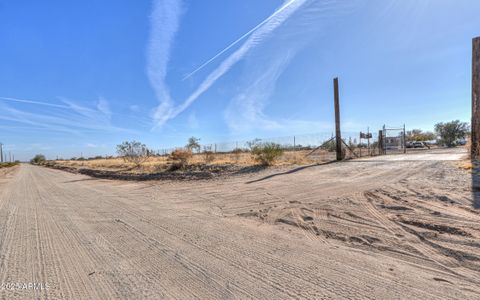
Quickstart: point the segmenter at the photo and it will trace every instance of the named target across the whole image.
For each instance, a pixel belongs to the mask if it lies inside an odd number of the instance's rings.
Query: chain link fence
[[[217,157],[231,158],[231,160],[238,161],[238,157],[249,153],[253,145],[261,143],[274,143],[279,145],[284,152],[283,157],[279,160],[292,161],[300,161],[305,160],[321,162],[335,160],[336,150],[335,136],[330,132],[324,132],[322,133],[317,133],[267,138],[257,138],[249,140],[242,140],[226,142],[208,143],[204,143],[200,140],[197,147],[192,147],[194,155],[200,155],[204,154],[209,155],[213,154]],[[342,132],[342,138],[343,142],[342,146],[342,150],[346,159],[377,155],[383,152],[378,143],[378,133],[370,133],[369,138],[361,138],[360,132]],[[167,156],[177,149],[186,149],[187,145],[179,147],[155,150],[154,154],[158,156]]]

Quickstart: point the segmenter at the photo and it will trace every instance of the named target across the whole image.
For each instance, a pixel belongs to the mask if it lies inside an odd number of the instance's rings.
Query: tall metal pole
[[[339,93],[338,78],[334,78],[334,96],[335,116],[336,138],[336,157],[337,161],[339,161],[343,159],[342,150],[342,141],[341,137],[340,120],[340,116],[339,97]]]
[[[473,39],[472,56],[472,112],[471,131],[472,129],[471,138],[471,155],[473,159],[480,154],[480,114],[480,37],[478,37]]]
[[[403,142],[402,140],[403,146],[402,144],[403,148],[405,154],[406,152],[406,127],[404,123],[403,130]]]
[[[4,163],[3,162],[3,145],[4,144],[0,143],[0,162]]]

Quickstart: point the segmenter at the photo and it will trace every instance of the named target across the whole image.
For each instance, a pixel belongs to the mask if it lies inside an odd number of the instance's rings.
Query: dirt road
[[[409,155],[398,155],[293,169],[272,170],[220,180],[195,182],[157,182],[137,183],[101,180],[25,164],[0,176],[0,294],[3,299],[143,299],[177,298],[228,299],[236,298],[277,299],[296,298],[398,299],[478,299],[480,295],[480,211],[473,209],[471,181],[468,173],[454,167],[451,161],[462,157],[462,150],[441,151]]]

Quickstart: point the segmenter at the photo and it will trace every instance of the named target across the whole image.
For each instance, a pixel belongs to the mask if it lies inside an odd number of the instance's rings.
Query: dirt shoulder
[[[19,164],[17,163],[6,163],[4,164],[0,164],[0,177],[3,176],[10,174],[16,170],[19,166]]]

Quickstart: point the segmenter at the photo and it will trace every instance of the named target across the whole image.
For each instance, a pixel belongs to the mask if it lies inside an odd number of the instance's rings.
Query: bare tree
[[[117,154],[123,158],[126,162],[130,162],[134,164],[138,168],[143,162],[147,161],[150,156],[150,152],[146,145],[136,141],[126,141],[121,144],[117,145]]]
[[[186,148],[192,151],[195,150],[198,152],[200,151],[201,147],[199,142],[200,140],[200,138],[192,137],[190,137],[186,146]]]

